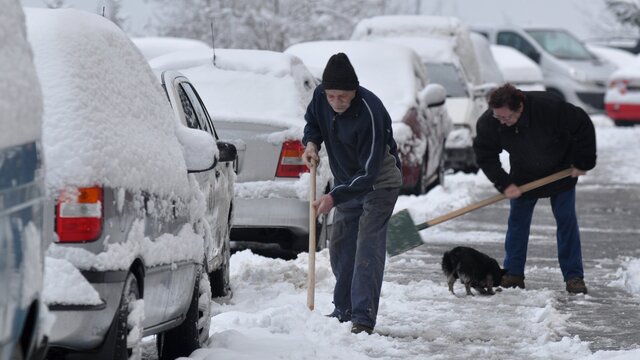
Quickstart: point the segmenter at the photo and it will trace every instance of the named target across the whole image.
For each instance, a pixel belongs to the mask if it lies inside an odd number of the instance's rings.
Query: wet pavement
[[[626,350],[637,347],[640,342],[640,296],[631,294],[619,287],[611,284],[626,257],[640,258],[640,232],[637,221],[640,217],[640,191],[636,185],[602,184],[585,182],[578,185],[577,196],[578,219],[581,231],[585,281],[589,290],[589,296],[577,296],[566,293],[557,258],[555,234],[555,223],[548,199],[541,199],[535,209],[530,238],[525,282],[527,290],[550,289],[556,297],[558,310],[569,317],[565,336],[578,336],[583,341],[589,342],[591,351],[606,350]],[[427,244],[401,256],[417,257],[439,262],[443,252],[457,245],[472,246],[496,258],[501,263],[504,255],[503,244],[509,207],[507,200],[439,225],[438,231],[426,230],[422,233]],[[386,274],[386,279],[404,283],[413,280],[444,277],[436,266],[419,271],[409,268]],[[487,189],[485,193],[478,194],[478,201],[496,194]],[[459,235],[460,242],[452,245],[451,238],[452,231]],[[447,239],[440,242],[438,238]]]

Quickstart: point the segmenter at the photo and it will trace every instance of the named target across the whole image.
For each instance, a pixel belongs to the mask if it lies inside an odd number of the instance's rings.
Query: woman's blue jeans
[[[583,269],[580,236],[575,207],[575,187],[573,189],[551,196],[550,200],[553,214],[557,225],[556,233],[558,258],[563,276],[565,281],[575,278],[583,278]],[[510,200],[511,206],[505,244],[505,252],[504,267],[509,275],[524,276],[531,222],[534,209],[538,199],[534,198],[520,198]]]

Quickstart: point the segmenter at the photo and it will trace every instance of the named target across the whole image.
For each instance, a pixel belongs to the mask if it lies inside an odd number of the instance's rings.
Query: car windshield
[[[427,62],[425,64],[429,78],[431,83],[437,83],[441,85],[446,89],[447,97],[469,97],[466,87],[466,84],[457,68],[451,63],[431,63]]]
[[[593,56],[580,41],[569,33],[563,30],[527,30],[527,33],[533,37],[546,51],[561,59],[572,60],[594,60]]]

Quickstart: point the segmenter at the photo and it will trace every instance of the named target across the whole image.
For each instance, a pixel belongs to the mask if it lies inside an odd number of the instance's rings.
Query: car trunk
[[[276,138],[280,140],[281,136],[271,136],[269,135],[287,130],[287,127],[271,125],[264,123],[236,122],[217,120],[216,125],[218,133],[222,140],[229,141],[235,145],[238,153],[237,174],[236,182],[242,182],[274,180],[282,147],[282,141],[272,140]]]

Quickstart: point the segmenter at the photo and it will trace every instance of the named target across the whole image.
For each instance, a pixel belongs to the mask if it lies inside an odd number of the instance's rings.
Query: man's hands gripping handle
[[[305,150],[302,156],[304,162],[310,169],[318,166],[320,160],[316,144],[312,142],[308,142],[305,148]],[[333,197],[329,194],[325,194],[313,202],[313,206],[318,214],[328,214],[334,205]]]

